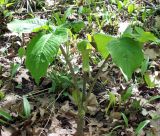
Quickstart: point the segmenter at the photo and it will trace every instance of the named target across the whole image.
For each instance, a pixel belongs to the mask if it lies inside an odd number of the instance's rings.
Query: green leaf
[[[107,58],[109,54],[108,49],[107,51],[107,47],[109,43],[110,42],[115,39],[115,38],[109,35],[101,34],[95,34],[93,37],[97,45],[97,48],[99,52],[100,52],[103,57],[103,58]]]
[[[152,81],[148,73],[145,73],[144,75],[144,79],[146,83],[149,88],[154,88],[156,86],[154,81]]]
[[[157,99],[160,99],[160,95],[156,95],[158,96],[152,96],[148,101],[149,103]]]
[[[75,33],[77,33],[82,30],[85,26],[84,22],[82,21],[73,21],[75,22],[71,22],[71,27]]]
[[[111,0],[111,4],[112,3],[116,4],[116,0]]]
[[[136,41],[144,43],[147,42],[151,41],[156,43],[158,41],[157,37],[153,36],[155,35],[150,32],[145,32],[142,28],[138,27],[135,27],[134,31],[135,30],[134,32],[133,29],[130,25],[124,32],[122,35],[122,37],[127,37],[135,39]]]
[[[117,5],[118,3],[118,9],[121,10],[123,6],[123,5],[122,1],[118,1]]]
[[[0,100],[1,100],[5,97],[5,93],[2,91],[0,91]],[[1,79],[0,82],[1,87],[3,83]]]
[[[74,90],[73,92],[72,90],[72,97],[71,98],[76,105],[79,106],[80,102],[81,104],[82,96],[82,92],[78,90]]]
[[[24,113],[27,118],[31,115],[31,109],[30,104],[26,96],[23,96],[23,103]]]
[[[68,78],[70,77],[64,76],[60,76],[60,78],[62,85],[61,84],[62,88],[67,88],[72,85],[72,83],[70,79]]]
[[[88,72],[89,70],[89,56],[90,50],[92,46],[91,45],[87,40],[84,40],[78,43],[78,49],[82,54],[82,59],[83,71]]]
[[[9,123],[5,121],[1,119],[0,118],[0,123],[3,124],[7,124]]]
[[[140,123],[136,129],[136,134],[139,135],[144,127],[148,125],[149,122],[150,124],[150,120],[146,120],[144,121],[143,121]]]
[[[135,27],[135,29],[137,33],[137,34],[132,35],[140,42],[144,43],[149,41],[153,41],[153,42],[157,41],[157,38],[154,36],[155,35],[150,32],[145,32],[142,28],[138,27]]]
[[[148,57],[145,59],[144,60],[142,63],[141,68],[141,74],[144,75],[144,74],[147,70],[149,62],[149,57]]]
[[[154,36],[155,35],[150,32],[145,32],[142,28],[138,27],[135,27],[135,29],[137,33],[138,34],[133,34],[133,37],[135,37],[137,41],[138,39],[138,41],[143,43],[151,41],[156,42],[157,40],[158,39]]]
[[[105,135],[106,136],[113,136],[113,132],[118,129],[124,127],[122,125],[118,125],[112,129],[110,133]]]
[[[71,5],[65,12],[63,18],[62,17],[63,23],[66,21],[67,17],[71,16],[73,12],[73,7]]]
[[[20,66],[20,64],[14,63],[12,63],[11,66],[11,77],[13,78],[17,72],[17,71]]]
[[[92,49],[92,45],[88,42],[90,41],[85,40],[83,40],[79,42],[77,46],[78,46],[78,50],[82,52],[86,50],[87,49]]]
[[[135,29],[137,33],[142,34],[145,32],[142,28],[136,26]]]
[[[132,103],[132,108],[137,111],[141,109],[142,108],[140,104],[140,100],[138,100],[134,99]]]
[[[88,15],[92,12],[91,8],[82,6],[80,6],[78,12],[80,14],[84,14]]]
[[[131,1],[129,0],[124,0],[123,3],[125,6]]]
[[[47,71],[47,69],[49,65],[53,60],[53,59],[56,55],[59,49],[60,44],[61,44],[67,41],[68,37],[67,30],[65,29],[57,29],[54,33],[44,34],[41,33],[37,35],[37,36],[33,38],[27,47],[26,54],[26,67],[28,68],[36,82],[38,84],[41,77],[45,75]]]
[[[130,4],[128,7],[128,11],[130,15],[134,10],[134,4]]]
[[[128,120],[125,114],[123,113],[121,113],[122,116],[125,123],[126,127],[128,127]]]
[[[123,37],[127,37],[131,38],[132,37],[133,29],[130,24],[123,33],[122,36]]]
[[[127,80],[131,79],[132,75],[132,74],[141,64],[144,58],[142,50],[142,46],[139,42],[132,40],[134,39],[128,38],[121,38],[110,42],[108,46],[108,50],[111,55],[112,58],[115,63],[121,70],[126,80]]]
[[[63,23],[61,19],[60,18],[60,13],[58,12],[59,13],[54,13],[53,16],[56,21],[56,25],[58,25],[58,26],[63,24],[64,22]]]
[[[13,120],[12,119],[12,118],[9,113],[8,113],[2,109],[0,109],[0,116],[4,117],[6,119],[9,121]]]
[[[7,8],[15,4],[13,3],[7,3],[6,6]]]
[[[109,112],[107,111],[111,108],[110,107],[115,105],[116,101],[116,97],[114,93],[110,92],[109,93],[109,103],[105,110],[107,114]]]
[[[89,55],[90,51],[88,50],[86,50],[82,52],[82,61],[83,71],[88,72],[89,70]]]
[[[6,0],[0,0],[0,3],[1,5],[6,4]]]
[[[122,95],[122,101],[125,102],[126,102],[126,99],[127,101],[132,94],[132,87],[129,87],[125,93],[123,94]]]
[[[116,103],[116,97],[114,93],[110,92],[109,93],[109,100],[111,104],[111,105],[115,105]]]
[[[18,55],[21,59],[25,54],[25,49],[22,47],[20,47],[18,51]]]
[[[29,33],[33,31],[35,29],[41,27],[47,23],[47,20],[35,18],[34,19],[20,20],[15,20],[7,24],[8,29],[13,32],[18,33]]]
[[[65,28],[71,29],[74,33],[77,33],[82,30],[85,26],[84,22],[82,21],[76,21],[72,22],[68,22],[61,25],[60,27]]]

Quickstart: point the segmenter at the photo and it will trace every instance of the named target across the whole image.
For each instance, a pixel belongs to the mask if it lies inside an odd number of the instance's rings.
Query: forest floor
[[[141,16],[142,11],[135,11],[131,14],[127,13],[127,9],[123,9],[119,11],[116,4],[107,5],[104,0],[102,3],[97,2],[97,5],[92,4],[96,7],[91,7],[79,4],[79,7],[75,3],[69,4],[67,2],[51,1],[43,7],[39,6],[35,10],[31,3],[32,12],[29,12],[25,3],[18,4],[16,9],[7,9],[11,12],[12,10],[12,16],[4,17],[3,24],[3,29],[1,29],[0,42],[0,108],[0,136],[76,136],[76,122],[77,108],[70,98],[70,94],[72,87],[66,88],[62,88],[64,82],[60,81],[56,91],[52,92],[53,82],[54,78],[48,74],[46,77],[42,78],[39,85],[37,85],[25,66],[25,57],[21,58],[19,56],[19,47],[26,47],[29,41],[35,33],[30,34],[26,33],[21,37],[17,34],[10,32],[7,28],[7,23],[15,19],[23,19],[36,17],[38,18],[55,20],[55,13],[61,12],[62,15],[72,4],[73,10],[70,16],[67,17],[67,21],[83,20],[87,24],[87,15],[82,15],[77,11],[84,6],[87,10],[92,9],[90,14],[101,13],[104,6],[111,9],[112,13],[107,16],[111,19],[109,23],[101,26],[98,25],[103,19],[102,15],[98,16],[99,23],[95,18],[89,27],[87,26],[77,34],[80,40],[82,39],[92,32],[102,32],[113,35],[119,35],[121,30],[126,28],[127,25],[134,20],[137,15]],[[84,127],[85,136],[136,136],[136,131],[139,127],[141,129],[140,136],[160,136],[160,46],[150,43],[144,45],[144,54],[149,57],[148,68],[147,70],[148,78],[142,77],[139,69],[136,70],[133,75],[133,79],[127,82],[124,78],[118,67],[113,63],[110,57],[101,73],[93,90],[92,94],[87,102],[87,112],[85,118],[85,129]],[[103,61],[98,53],[95,53],[95,61],[91,65],[92,69],[91,73],[94,77]],[[27,118],[24,117],[23,95],[27,96],[31,109],[31,115]],[[72,61],[75,69],[81,67],[80,57],[76,56]],[[9,121],[3,118],[1,111],[3,109],[12,116],[13,120]],[[66,67],[62,58],[58,58],[57,61],[58,65],[56,69],[62,69]],[[113,102],[109,107],[111,100],[110,91],[115,97],[115,103]],[[151,30],[143,22],[139,23],[149,32]],[[77,51],[72,42],[72,56]],[[142,2],[143,3],[136,3],[146,8],[148,5]],[[146,17],[146,21],[152,24],[150,20],[148,20],[152,15]],[[155,35],[160,39],[159,31],[158,29]],[[51,64],[49,71],[54,67]],[[81,75],[79,70],[76,75]],[[140,22],[138,19],[134,22]],[[57,77],[62,75],[58,73]],[[146,122],[149,121],[149,123],[145,125]]]

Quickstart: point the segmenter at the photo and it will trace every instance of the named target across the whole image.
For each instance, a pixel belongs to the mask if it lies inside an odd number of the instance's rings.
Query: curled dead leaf
[[[95,114],[98,110],[98,105],[99,105],[96,97],[92,92],[91,94],[87,100],[86,99],[87,112],[92,115],[96,115]]]

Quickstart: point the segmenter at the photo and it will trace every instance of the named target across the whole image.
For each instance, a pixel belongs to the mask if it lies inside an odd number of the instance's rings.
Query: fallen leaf
[[[151,48],[152,49],[148,48],[144,51],[144,53],[147,57],[148,55],[150,59],[155,59],[159,56],[160,52],[160,50],[156,51],[158,50],[155,51],[155,50]]]
[[[91,94],[87,100],[86,99],[87,112],[92,115],[96,115],[95,114],[98,110],[98,105],[99,105],[96,97],[92,92]]]

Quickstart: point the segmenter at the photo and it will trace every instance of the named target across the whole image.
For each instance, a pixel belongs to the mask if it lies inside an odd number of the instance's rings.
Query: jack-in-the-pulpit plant
[[[35,18],[36,19],[20,20],[15,20],[8,24],[8,27],[12,32],[16,32],[20,34],[25,33],[37,32],[36,36],[32,38],[27,46],[26,53],[26,59],[25,63],[32,76],[35,80],[38,85],[41,77],[45,76],[47,72],[47,69],[57,55],[58,50],[60,49],[63,56],[64,56],[65,60],[69,67],[72,78],[74,89],[73,94],[73,98],[78,107],[77,128],[77,136],[83,136],[84,119],[86,111],[86,107],[85,102],[91,94],[91,93],[101,71],[107,61],[109,55],[111,56],[113,61],[120,69],[124,76],[126,80],[130,80],[134,71],[141,66],[142,62],[144,61],[143,46],[144,43],[149,41],[156,42],[157,38],[149,32],[145,32],[142,28],[136,27],[132,28],[130,25],[123,34],[119,37],[114,37],[110,35],[102,34],[99,33],[92,35],[92,41],[84,40],[80,41],[77,46],[79,51],[82,56],[82,64],[83,74],[82,78],[83,82],[83,89],[79,88],[77,83],[78,79],[75,73],[70,59],[64,50],[65,42],[69,41],[69,37],[68,35],[69,29],[74,28],[81,30],[84,26],[83,22],[75,22],[71,24],[63,24],[56,27],[52,25],[49,21]],[[104,59],[104,63],[103,63],[88,90],[86,89],[87,77],[90,69],[88,68],[90,67],[89,63],[91,55],[92,47],[91,42],[95,42],[97,47],[96,46],[97,51],[101,54]]]

